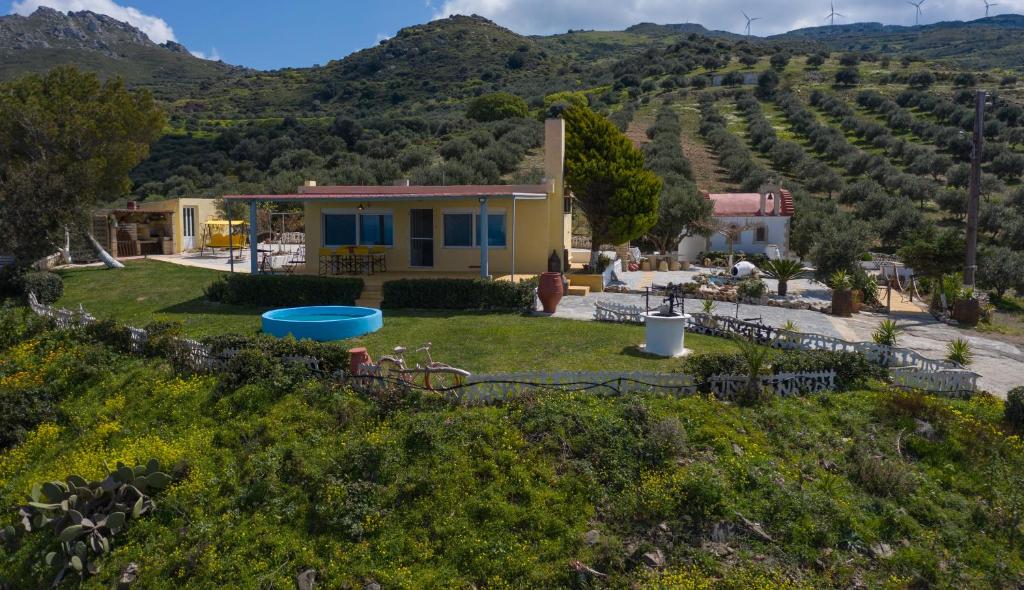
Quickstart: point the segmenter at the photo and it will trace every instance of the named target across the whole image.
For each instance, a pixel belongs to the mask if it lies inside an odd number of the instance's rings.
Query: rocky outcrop
[[[87,11],[65,13],[46,7],[41,7],[29,16],[12,15],[0,17],[0,54],[36,49],[76,49],[97,51],[114,58],[119,57],[121,53],[117,48],[127,45],[139,45],[157,47],[142,31],[128,24],[107,16]]]

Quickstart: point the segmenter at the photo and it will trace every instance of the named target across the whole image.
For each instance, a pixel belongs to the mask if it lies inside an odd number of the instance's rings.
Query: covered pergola
[[[549,199],[550,186],[545,184],[533,185],[466,185],[444,186],[317,186],[313,183],[308,183],[297,193],[290,194],[224,195],[226,203],[247,203],[249,214],[249,231],[250,271],[254,274],[259,273],[257,229],[257,207],[260,202],[307,203],[314,202],[355,204],[359,209],[384,203],[414,202],[431,203],[439,205],[460,201],[474,200],[478,202],[480,219],[488,220],[488,208],[492,201],[508,201],[510,205],[512,275],[515,276],[516,230],[516,203],[522,201],[535,201]],[[481,223],[479,230],[480,277],[490,279],[489,242],[489,223]],[[307,251],[316,245],[307,244]],[[228,221],[231,222],[230,207]]]

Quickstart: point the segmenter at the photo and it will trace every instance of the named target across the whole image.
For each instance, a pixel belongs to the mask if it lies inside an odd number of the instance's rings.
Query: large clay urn
[[[542,304],[544,312],[549,313],[554,313],[563,296],[563,290],[562,277],[561,273],[555,272],[546,272],[541,274],[538,289],[538,296]]]

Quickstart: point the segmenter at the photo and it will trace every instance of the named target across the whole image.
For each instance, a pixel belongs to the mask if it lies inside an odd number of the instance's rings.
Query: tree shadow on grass
[[[176,314],[196,314],[242,316],[258,316],[271,308],[264,307],[235,305],[213,302],[202,296],[178,303],[160,309],[155,313]]]
[[[619,354],[636,358],[648,360],[672,360],[662,356],[653,354],[646,352],[638,345],[633,345],[624,347]]]

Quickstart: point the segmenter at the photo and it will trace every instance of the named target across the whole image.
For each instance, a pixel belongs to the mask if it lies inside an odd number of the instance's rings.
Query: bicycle
[[[470,375],[469,372],[447,364],[434,361],[430,353],[431,344],[429,342],[415,351],[424,352],[426,357],[426,365],[416,364],[414,368],[408,366],[405,359],[406,347],[398,346],[394,348],[394,355],[383,355],[374,368],[376,374],[386,382],[400,382],[433,391],[443,391],[461,386]]]

